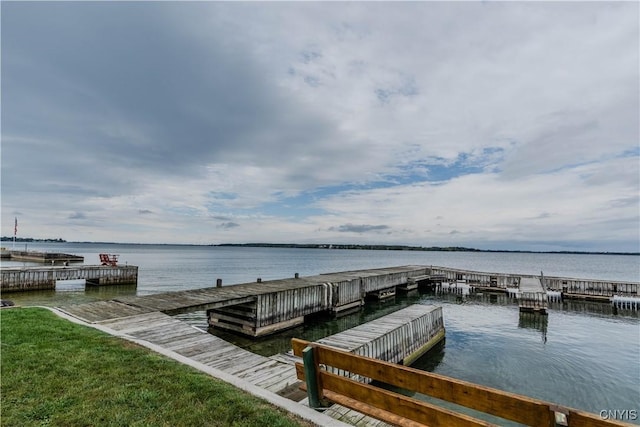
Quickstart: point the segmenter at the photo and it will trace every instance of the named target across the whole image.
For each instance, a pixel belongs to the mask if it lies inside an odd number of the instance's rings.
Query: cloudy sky
[[[19,218],[18,236],[86,241],[217,244],[231,242],[356,243],[455,246],[502,249],[639,251],[640,196],[639,99],[639,4],[635,2],[485,2],[329,3],[1,2],[1,198],[2,235],[13,236],[14,218]]]

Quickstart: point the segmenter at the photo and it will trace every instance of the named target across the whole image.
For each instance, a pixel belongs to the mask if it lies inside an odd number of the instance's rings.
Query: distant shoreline
[[[467,252],[490,253],[521,253],[544,254],[566,254],[589,255],[624,255],[639,256],[640,252],[618,252],[596,251],[545,251],[523,250],[485,249],[481,249],[455,246],[449,247],[441,247],[437,246],[429,247],[402,245],[383,245],[315,243],[311,244],[281,243],[233,243],[211,244],[190,244],[168,243],[142,243],[108,242],[76,241],[68,242],[63,239],[48,239],[26,238],[16,238],[15,243],[64,243],[99,244],[173,246],[201,246],[224,247],[256,247],[279,248],[323,249],[330,250],[383,250],[406,251],[441,252]],[[13,237],[2,236],[0,241],[5,242],[14,242]]]
[[[352,244],[295,244],[263,243],[244,243],[238,244],[230,243],[211,245],[211,246],[230,247],[263,247],[286,248],[324,249],[337,250],[341,249],[356,250],[385,250],[408,251],[443,252],[468,252],[491,253],[529,253],[552,254],[574,254],[597,255],[640,255],[640,252],[615,252],[593,251],[543,251],[521,250],[498,250],[482,249],[462,247],[426,247],[402,245],[374,245]]]

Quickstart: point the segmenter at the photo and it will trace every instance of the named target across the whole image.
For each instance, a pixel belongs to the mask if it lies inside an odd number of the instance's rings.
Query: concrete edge
[[[317,424],[318,426],[337,427],[352,427],[352,425],[339,421],[300,403],[285,398],[242,379],[229,374],[216,368],[211,367],[154,344],[147,341],[138,339],[111,329],[102,325],[87,323],[56,308],[40,306],[37,308],[44,308],[51,311],[60,317],[77,324],[94,328],[110,335],[133,342],[172,359],[189,366],[232,385],[255,396],[260,398],[305,420]]]

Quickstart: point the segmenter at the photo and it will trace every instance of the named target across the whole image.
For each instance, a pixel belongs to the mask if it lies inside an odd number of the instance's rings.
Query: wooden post
[[[218,278],[216,281],[216,287],[222,287],[222,279]]]
[[[319,408],[322,406],[320,401],[321,395],[319,387],[317,371],[317,364],[315,363],[314,350],[312,346],[307,346],[303,351],[303,357],[305,377],[306,382],[309,405],[312,408]]]

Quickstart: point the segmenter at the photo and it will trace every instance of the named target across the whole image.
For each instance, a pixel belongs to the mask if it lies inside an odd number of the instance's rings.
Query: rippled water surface
[[[322,319],[268,338],[255,341],[215,332],[246,348],[267,355],[287,350],[293,336],[312,340],[350,328],[416,302],[442,305],[447,330],[445,342],[416,363],[419,368],[597,413],[602,410],[640,410],[640,322],[637,311],[615,310],[608,304],[573,302],[552,305],[548,316],[521,315],[515,302],[503,295],[473,294],[467,297],[445,294],[424,293],[406,297],[398,296],[395,301],[369,304],[360,312],[338,319]],[[217,278],[222,278],[224,285],[290,277],[297,273],[304,276],[330,272],[414,264],[443,266],[481,271],[544,275],[629,281],[639,281],[640,256],[489,253],[382,251],[209,247],[191,246],[88,244],[34,244],[28,244],[28,249],[84,255],[86,264],[96,264],[100,252],[119,253],[121,262],[140,266],[138,286],[86,288],[82,282],[58,282],[57,291],[51,291],[2,295],[24,305],[61,305],[106,299],[125,294],[145,295],[160,292],[214,286]],[[204,312],[182,313],[181,318],[206,329]],[[2,261],[3,266],[30,264]],[[24,249],[24,244],[17,245],[16,249]]]

